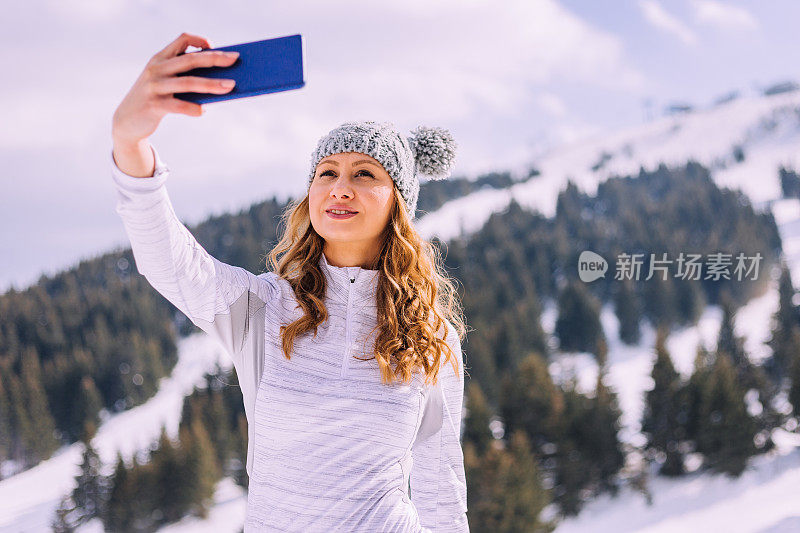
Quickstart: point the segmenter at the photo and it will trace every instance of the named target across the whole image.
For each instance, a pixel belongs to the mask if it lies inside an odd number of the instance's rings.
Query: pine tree
[[[727,297],[723,297],[722,303],[723,317],[719,333],[717,348],[718,352],[725,352],[730,356],[735,367],[744,371],[748,368],[750,363],[747,357],[743,345],[743,339],[735,335],[734,329],[735,311],[732,301]]]
[[[85,439],[82,443],[84,448],[83,456],[79,474],[75,477],[76,485],[71,494],[71,499],[76,508],[77,525],[83,524],[96,517],[101,517],[105,515],[110,485],[110,481],[101,473],[102,466],[99,456],[90,442],[96,430],[91,423],[87,423],[83,433]]]
[[[788,395],[789,401],[793,407],[794,414],[800,422],[800,327],[794,327],[790,336],[790,345],[794,347],[790,364],[789,379],[790,383]]]
[[[8,400],[7,394],[4,387],[4,382],[5,378],[3,374],[4,372],[2,367],[0,367],[0,464],[10,457],[11,451],[11,420],[12,410]],[[0,470],[0,480],[2,480],[2,473]]]
[[[777,316],[782,329],[789,330],[794,326],[800,326],[800,307],[795,302],[797,291],[794,287],[791,277],[791,273],[786,263],[782,261],[781,266],[781,274],[779,282],[779,308]]]
[[[641,337],[640,322],[639,322],[642,312],[632,280],[622,280],[617,286],[614,296],[615,312],[619,322],[619,337],[625,344],[634,345],[638,343]]]
[[[131,496],[128,502],[132,528],[137,531],[155,531],[164,515],[160,508],[158,484],[158,474],[152,461],[138,462],[135,456],[133,465],[129,472],[129,481],[131,488]]]
[[[675,285],[672,278],[662,279],[662,274],[655,270],[653,276],[648,280],[643,276],[644,289],[643,302],[644,312],[653,324],[657,327],[660,325],[670,326],[677,320],[677,299],[675,293]]]
[[[518,430],[511,434],[509,440],[508,455],[509,459],[503,477],[506,481],[504,486],[506,497],[503,507],[502,518],[496,531],[512,533],[519,532],[533,532],[552,531],[554,524],[544,522],[539,518],[543,510],[550,502],[549,492],[544,488],[535,456],[531,451],[530,444],[523,431]]]
[[[162,514],[163,522],[168,523],[180,520],[188,511],[191,503],[186,496],[185,479],[184,453],[177,447],[173,445],[166,432],[166,428],[162,424],[158,447],[151,455],[150,464],[156,477],[155,486],[157,493],[155,501]]]
[[[554,384],[543,357],[532,351],[520,364],[515,374],[505,378],[505,393],[501,402],[501,410],[507,435],[517,429],[525,431],[529,440],[538,452],[543,444],[555,441],[559,432],[560,420],[564,406],[561,392]]]
[[[490,492],[487,487],[489,482],[488,477],[483,469],[489,462],[487,456],[491,448],[487,450],[486,454],[479,455],[473,442],[465,440],[462,445],[467,488],[467,493],[468,519],[471,530],[478,531],[478,524],[482,522],[482,517],[478,516],[484,509],[489,508],[495,503],[491,501]]]
[[[605,385],[604,380],[607,373],[605,342],[599,342],[595,350],[600,361],[594,397],[588,397],[577,391],[575,381],[568,382],[563,390],[564,410],[560,417],[562,428],[556,445],[554,500],[565,515],[574,515],[579,512],[587,498],[604,490],[610,490],[613,494],[618,490],[617,474],[624,462],[625,458],[618,435],[620,412],[615,393]]]
[[[39,361],[39,355],[33,347],[23,349],[21,377],[23,386],[26,415],[28,417],[30,433],[26,437],[27,464],[34,464],[49,457],[59,444],[55,436],[55,422],[50,411],[42,383]]]
[[[11,410],[10,454],[10,458],[21,463],[26,466],[32,463],[33,458],[30,457],[31,443],[35,438],[33,424],[29,417],[25,396],[22,383],[16,374],[12,373],[7,378],[8,393]]]
[[[794,304],[795,290],[792,283],[790,271],[784,262],[781,266],[781,274],[779,282],[779,307],[773,318],[774,327],[771,333],[771,337],[768,343],[774,353],[767,362],[766,366],[773,380],[779,383],[786,374],[791,364],[796,346],[792,346],[791,336],[793,329],[800,326],[800,308]]]
[[[625,458],[618,436],[621,415],[616,394],[603,383],[607,373],[605,343],[601,340],[597,351],[602,362],[599,368],[594,397],[590,402],[590,410],[588,414],[588,431],[585,436],[582,452],[592,466],[593,474],[592,481],[598,484],[598,490],[610,490],[615,494],[618,486],[615,480],[615,475],[623,466]]]
[[[121,453],[117,452],[117,464],[113,475],[109,497],[107,504],[106,513],[103,518],[104,528],[109,531],[119,532],[128,531],[133,521],[134,516],[132,510],[133,506],[136,502],[132,499],[133,493],[133,489],[128,469],[126,469]],[[136,463],[134,456],[134,466]]]
[[[744,398],[744,390],[737,382],[733,363],[727,352],[719,352],[702,390],[700,410],[700,426],[698,431],[697,444],[698,451],[704,455],[706,465],[715,471],[727,473],[732,476],[739,476],[746,466],[747,459],[755,453],[754,437],[756,430],[755,422],[747,410]]]
[[[463,442],[471,442],[475,447],[476,451],[479,455],[483,455],[493,443],[494,439],[489,426],[492,414],[481,389],[476,380],[470,380],[467,386],[466,403],[467,414],[464,424]]]
[[[213,500],[215,485],[220,476],[219,467],[215,461],[215,453],[210,439],[200,417],[192,422],[190,427],[185,426],[179,430],[181,434],[181,447],[185,452],[185,482],[183,489],[197,514],[202,517],[206,517],[209,507]]]
[[[554,500],[558,505],[562,513],[567,516],[577,515],[582,507],[584,499],[582,493],[588,481],[587,462],[577,448],[574,439],[564,437],[558,442],[558,453],[555,472]],[[570,418],[574,420],[577,416],[572,407],[573,402],[586,400],[573,389],[565,390],[565,399],[568,407],[566,412],[570,414]]]
[[[698,344],[692,374],[682,390],[680,397],[684,400],[678,416],[678,421],[685,425],[687,439],[695,442],[695,449],[698,435],[703,423],[701,419],[702,394],[714,363],[714,356],[702,344]]]
[[[514,532],[551,532],[554,525],[541,519],[539,515],[550,499],[549,491],[543,487],[543,481],[539,473],[537,462],[523,431],[517,430],[511,434],[507,446],[491,446],[484,455],[479,456],[471,442],[464,443],[464,451],[470,528],[471,531]]]
[[[75,435],[82,439],[86,438],[80,434],[88,422],[96,427],[100,425],[99,411],[103,406],[101,397],[91,376],[85,375],[81,380],[71,414],[72,419],[71,428]]]
[[[683,435],[683,430],[679,421],[679,416],[681,388],[680,376],[673,366],[671,357],[666,347],[667,329],[661,326],[657,331],[656,348],[656,359],[651,374],[654,385],[653,389],[646,392],[642,426],[642,431],[647,437],[646,449],[664,455],[664,460],[660,468],[660,473],[669,476],[676,476],[684,473],[683,455],[679,448]]]
[[[700,281],[694,280],[676,280],[673,285],[675,290],[675,298],[677,313],[677,323],[682,326],[690,326],[697,323],[707,306],[707,298]]]
[[[594,352],[598,338],[604,336],[600,320],[600,302],[589,291],[583,282],[574,281],[569,282],[559,296],[558,301],[558,316],[555,327],[555,332],[560,342],[560,350],[565,351],[579,351]]]
[[[735,335],[734,330],[735,311],[727,293],[723,293],[723,319],[720,330],[718,344],[718,352],[724,352],[730,356],[735,368],[737,381],[746,392],[752,389],[758,393],[758,400],[761,405],[761,411],[755,418],[757,429],[766,438],[758,451],[766,451],[774,447],[771,435],[773,429],[782,423],[782,415],[773,408],[773,400],[778,391],[778,387],[768,379],[764,370],[751,362],[744,348],[744,339]]]
[[[224,467],[230,455],[232,445],[231,436],[231,429],[228,425],[224,402],[221,393],[213,383],[219,383],[216,377],[208,376],[207,395],[208,406],[205,412],[207,423],[206,425],[209,429],[209,435],[216,454],[216,463]]]

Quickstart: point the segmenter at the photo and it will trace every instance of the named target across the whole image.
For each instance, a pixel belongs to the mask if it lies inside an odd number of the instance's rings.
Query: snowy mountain
[[[553,150],[532,162],[542,175],[503,190],[483,189],[449,202],[416,223],[424,238],[435,235],[444,240],[480,229],[491,214],[503,210],[513,198],[523,206],[553,216],[558,194],[570,179],[584,191],[592,194],[600,182],[614,175],[637,174],[641,166],[650,171],[660,164],[679,165],[692,158],[710,168],[718,185],[742,189],[759,209],[773,209],[795,284],[800,278],[800,200],[779,200],[778,166],[800,167],[800,91],[764,97],[744,97],[707,109],[660,118],[644,125],[612,132]],[[652,506],[647,506],[644,497],[625,488],[617,498],[603,496],[590,503],[579,516],[561,523],[557,532],[590,531],[800,531],[800,437],[779,431],[776,450],[753,459],[747,471],[737,480],[696,472],[676,481],[651,477]],[[162,380],[159,393],[146,404],[106,419],[93,442],[109,471],[119,449],[125,458],[154,444],[164,423],[170,436],[176,437],[182,399],[218,361],[225,369],[231,364],[221,347],[202,333],[180,341],[179,361],[171,377]],[[0,533],[47,531],[60,497],[69,491],[80,459],[79,444],[61,449],[54,457],[23,473],[0,482]],[[623,412],[621,438],[630,444],[641,444],[639,421],[643,406],[643,392],[651,386],[649,374],[654,358],[655,332],[645,323],[641,343],[631,348],[618,341],[616,316],[608,306],[600,314],[609,344],[609,384],[618,394]],[[239,531],[244,519],[246,494],[228,478],[219,484],[215,506],[207,520],[189,518],[162,531]],[[777,283],[774,277],[769,292],[747,304],[737,315],[736,333],[745,337],[748,354],[756,361],[767,357],[771,314],[777,309]],[[688,377],[698,342],[712,347],[721,322],[721,310],[709,306],[696,326],[673,332],[667,343],[678,370]],[[556,353],[548,367],[557,381],[573,375],[590,391],[598,371],[592,355],[580,353]],[[554,303],[546,301],[542,320],[545,331],[552,335],[556,316]],[[83,532],[103,530],[98,520],[79,529]],[[528,166],[511,171],[517,177],[527,174]]]
[[[784,248],[793,260],[793,281],[800,279],[800,208],[798,200],[780,200],[778,169],[782,164],[800,170],[800,91],[764,97],[758,96],[743,97],[709,109],[662,117],[642,125],[600,135],[554,149],[523,167],[510,169],[515,178],[523,178],[531,165],[541,172],[539,176],[505,189],[484,189],[451,201],[419,220],[416,227],[427,237],[436,234],[441,240],[448,240],[462,233],[471,233],[481,228],[492,213],[502,211],[513,198],[524,207],[537,210],[548,217],[555,214],[557,196],[570,180],[584,192],[593,195],[599,183],[612,176],[638,175],[639,169],[653,170],[662,163],[668,166],[681,165],[692,159],[710,168],[717,186],[741,189],[758,209],[772,205],[777,222],[786,226]],[[736,160],[737,147],[745,155],[742,162]]]

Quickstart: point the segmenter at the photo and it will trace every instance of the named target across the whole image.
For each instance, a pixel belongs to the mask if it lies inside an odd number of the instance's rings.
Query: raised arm
[[[199,67],[225,67],[233,64],[239,54],[207,50],[212,45],[202,36],[183,33],[172,42],[151,57],[133,85],[114,112],[112,124],[113,148],[111,152],[112,174],[117,192],[116,212],[120,215],[131,243],[137,269],[155,289],[182,311],[191,321],[221,342],[233,359],[243,394],[251,441],[253,437],[252,424],[255,395],[263,366],[264,318],[265,306],[278,294],[278,277],[273,273],[255,275],[242,268],[224,264],[207,253],[175,215],[165,185],[169,171],[147,140],[156,130],[162,118],[171,112],[197,117],[202,115],[202,105],[173,97],[178,92],[224,93],[233,88],[223,84],[224,80],[180,74]],[[248,445],[247,472],[251,471],[253,449]],[[205,50],[185,54],[190,45]]]
[[[137,269],[159,293],[172,303],[196,325],[219,340],[232,355],[240,354],[248,330],[250,314],[258,310],[278,295],[277,277],[273,272],[257,276],[243,268],[225,264],[209,254],[176,216],[165,186],[170,170],[162,161],[155,149],[150,147],[156,164],[153,177],[133,177],[123,172],[116,164],[112,153],[112,175],[117,193],[116,212],[120,215],[130,241]]]
[[[459,371],[454,373],[450,360],[440,368],[436,385],[431,387],[417,438],[412,447],[413,462],[410,477],[411,499],[419,514],[422,526],[434,533],[455,532],[469,532],[467,517],[467,492],[463,454],[460,441],[461,417],[464,385],[463,360],[460,342],[453,327],[448,324],[448,343],[456,355]]]
[[[255,397],[263,368],[265,307],[279,295],[278,277],[273,271],[256,275],[243,268],[223,263],[208,253],[176,216],[165,186],[170,171],[160,158],[154,147],[151,148],[155,163],[154,175],[150,177],[133,177],[121,171],[111,155],[112,175],[117,194],[116,211],[121,218],[130,241],[137,269],[157,291],[184,313],[192,322],[221,343],[232,359],[239,379],[248,420],[252,420]],[[252,465],[252,447],[248,447],[247,472]]]

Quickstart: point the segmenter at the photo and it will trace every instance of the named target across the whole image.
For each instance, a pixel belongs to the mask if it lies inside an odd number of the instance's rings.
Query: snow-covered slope
[[[653,387],[650,374],[655,358],[655,329],[646,321],[642,321],[642,336],[639,345],[629,346],[620,341],[618,334],[619,322],[610,304],[605,304],[601,311],[601,322],[608,341],[609,372],[604,383],[618,393],[622,416],[621,439],[635,445],[643,444],[639,423],[644,405],[644,392]],[[684,378],[688,378],[691,374],[698,343],[711,350],[715,348],[723,311],[717,306],[707,306],[697,325],[672,332],[667,340],[667,346],[676,368]],[[763,344],[771,336],[766,326],[778,306],[777,283],[773,281],[765,295],[752,300],[738,312],[735,324],[736,334],[745,337],[745,348],[755,363],[770,354],[769,348]],[[593,355],[589,353],[565,353],[557,352],[551,356],[549,370],[555,381],[563,384],[571,377],[577,378],[578,388],[584,392],[594,391],[598,368]],[[552,337],[557,316],[557,310],[553,301],[544,306],[542,318],[543,329]]]
[[[246,510],[247,496],[247,491],[235,483],[232,478],[224,478],[217,483],[214,499],[214,504],[206,519],[190,516],[185,517],[177,523],[171,524],[159,529],[159,533],[237,533],[242,530]],[[77,529],[75,533],[104,533],[101,519],[94,519]]]
[[[626,533],[630,532],[649,533],[719,532],[732,533],[787,533],[800,531],[800,435],[779,431],[774,436],[777,448],[771,453],[751,459],[748,468],[739,478],[732,479],[724,475],[694,473],[676,480],[652,475],[650,485],[654,503],[650,507],[643,496],[628,488],[622,489],[616,498],[604,495],[589,503],[578,517],[564,521],[556,529],[556,533]]]
[[[751,460],[746,471],[738,478],[696,472],[679,479],[657,477],[654,464],[650,473],[649,489],[654,501],[648,506],[644,495],[628,487],[624,488],[616,498],[604,495],[589,503],[577,517],[566,520],[556,529],[557,533],[598,532],[663,532],[678,533],[699,531],[752,532],[779,532],[800,531],[800,435],[778,430],[773,434],[777,449]],[[622,412],[620,438],[631,445],[640,446],[645,442],[639,428],[644,405],[644,393],[653,386],[650,374],[655,358],[655,331],[647,322],[643,323],[642,338],[638,346],[626,346],[617,336],[618,322],[611,305],[605,305],[601,312],[601,321],[608,340],[609,373],[604,383],[616,392]],[[779,306],[777,280],[773,279],[767,292],[751,301],[738,311],[735,321],[736,334],[745,338],[745,348],[752,361],[758,362],[771,354],[765,343],[770,337],[770,318]],[[696,326],[675,331],[667,338],[667,347],[678,371],[685,379],[691,375],[696,349],[699,344],[711,349],[715,348],[723,311],[717,306],[708,306]],[[592,355],[587,353],[555,353],[548,368],[555,381],[562,383],[572,377],[576,377],[579,389],[591,393],[595,386],[598,368]],[[552,336],[557,314],[554,303],[548,302],[543,311],[542,323],[546,332]]]
[[[223,369],[231,367],[231,361],[219,344],[204,333],[197,333],[179,341],[178,349],[179,359],[171,376],[161,380],[158,393],[145,404],[105,418],[92,442],[98,452],[108,475],[112,472],[116,462],[116,454],[119,450],[126,461],[130,461],[133,454],[147,449],[158,440],[163,425],[169,437],[176,441],[184,397],[192,392],[193,386],[204,386],[203,374],[213,371],[217,361]],[[32,468],[0,482],[0,533],[14,533],[51,531],[49,525],[62,496],[70,492],[81,461],[82,444],[76,443],[59,450],[49,459]]]

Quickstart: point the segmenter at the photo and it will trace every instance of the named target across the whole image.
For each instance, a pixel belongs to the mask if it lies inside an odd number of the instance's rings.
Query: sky
[[[789,61],[800,4],[791,1],[641,0],[598,2],[591,0],[524,0],[520,1],[440,0],[306,2],[244,1],[145,1],[33,0],[14,4],[0,35],[0,60],[10,76],[0,87],[0,177],[0,290],[19,289],[93,256],[128,244],[124,229],[114,210],[115,194],[111,179],[111,116],[150,58],[184,32],[205,36],[215,47],[300,33],[306,43],[306,86],[301,89],[206,105],[203,117],[168,114],[149,139],[171,171],[167,187],[178,217],[188,224],[276,196],[282,201],[305,193],[311,153],[320,137],[347,119],[390,121],[406,136],[418,125],[446,127],[459,143],[453,175],[474,178],[484,172],[525,167],[552,148],[658,117],[672,102],[704,107],[733,90],[748,95],[780,81],[800,79],[800,63]]]

